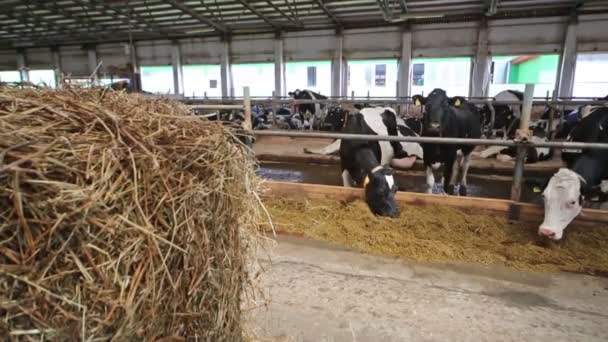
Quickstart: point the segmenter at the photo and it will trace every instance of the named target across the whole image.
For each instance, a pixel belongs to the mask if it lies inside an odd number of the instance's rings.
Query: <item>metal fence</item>
[[[517,147],[517,153],[511,189],[511,200],[519,203],[521,195],[521,187],[527,147],[544,147],[560,149],[593,149],[608,150],[608,144],[602,143],[566,142],[561,141],[533,142],[526,139],[503,140],[430,137],[417,137],[332,133],[305,132],[295,131],[252,131],[251,104],[260,102],[259,100],[252,100],[249,96],[249,87],[244,87],[244,96],[242,104],[234,105],[212,104],[190,106],[194,108],[217,109],[244,109],[245,115],[244,129],[251,135],[264,136],[303,137],[325,139],[338,139],[405,142],[465,145],[484,145]],[[535,86],[528,84],[525,89],[523,101],[501,102],[495,101],[494,104],[509,104],[522,105],[522,110],[519,129],[522,133],[528,131],[532,105],[556,104],[565,105],[585,105],[606,104],[606,101],[591,101],[555,100],[535,101],[532,96]],[[293,105],[307,103],[360,103],[360,100],[331,99],[325,100],[286,100],[268,99],[261,102],[270,103],[274,105],[287,104]],[[392,100],[380,100],[384,103],[405,104],[412,104],[411,99]],[[516,219],[518,215],[518,207],[514,206],[510,216]],[[486,101],[478,100],[472,100],[473,103],[486,103]]]

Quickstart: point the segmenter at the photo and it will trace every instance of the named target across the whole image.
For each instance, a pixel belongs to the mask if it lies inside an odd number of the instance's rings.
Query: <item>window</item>
[[[608,93],[608,74],[604,71],[608,70],[608,53],[586,53],[577,55],[573,94],[574,97],[605,97]]]
[[[210,64],[203,65],[183,65],[184,91],[184,95],[188,97],[202,97],[206,95],[209,97],[221,97],[222,95],[218,84],[221,77],[221,69],[220,65]]]
[[[397,68],[398,64],[396,59],[389,59],[385,60],[348,60],[348,88],[347,93],[350,95],[353,91],[356,97],[364,97],[369,95],[371,97],[394,97],[397,93]]]
[[[471,58],[465,57],[458,57],[454,58],[422,58],[413,60],[412,81],[412,95],[421,94],[428,95],[433,89],[440,88],[446,91],[448,96],[468,96],[469,90],[471,63]]]
[[[518,55],[514,56],[494,56],[492,59],[492,75],[489,90],[489,96],[493,96],[502,91],[507,90],[518,90],[523,92],[526,83],[530,83],[535,84],[534,97],[542,97],[551,96],[555,87],[559,59],[559,55]]]
[[[415,63],[417,64],[413,64],[413,72],[412,70],[413,76],[413,85],[418,86],[424,86],[424,78],[425,64],[423,63]]]
[[[301,90],[306,89],[325,95],[331,95],[331,61],[298,61],[296,62],[287,62],[285,65],[286,93],[299,89]]]
[[[172,66],[142,66],[141,68],[142,90],[153,93],[166,94],[171,94],[174,92],[173,71]]]
[[[375,66],[375,85],[379,87],[385,87],[386,85],[386,64],[379,64]]]
[[[237,97],[243,97],[243,87],[249,86],[250,90],[250,96],[263,97],[271,97],[274,90],[274,63],[248,63],[246,64],[236,64],[232,65],[232,70],[234,86],[234,95]]]
[[[307,78],[308,82],[307,83],[308,87],[316,87],[316,67],[314,66],[310,66],[308,67],[307,68]]]
[[[0,82],[20,82],[21,80],[20,74],[19,71],[0,71]]]

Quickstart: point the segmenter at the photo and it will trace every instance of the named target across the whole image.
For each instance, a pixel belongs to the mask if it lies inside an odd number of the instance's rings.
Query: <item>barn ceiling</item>
[[[608,13],[608,0],[602,0],[200,0],[196,1],[178,0],[0,0],[0,46],[13,48],[45,45],[94,43],[151,39],[167,39],[202,36],[291,31],[314,29],[342,29],[430,22],[445,22],[477,20],[483,17],[496,18],[507,18],[567,15],[576,11],[580,13]]]

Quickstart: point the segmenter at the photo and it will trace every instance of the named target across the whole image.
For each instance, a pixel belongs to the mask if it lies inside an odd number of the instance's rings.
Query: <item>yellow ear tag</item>
[[[363,187],[365,188],[370,181],[369,176],[366,176],[363,183]]]
[[[538,186],[534,186],[533,188],[533,192],[536,193],[537,193],[541,192],[541,188]]]
[[[461,103],[460,99],[456,99],[455,104],[455,106],[460,106],[461,104]]]
[[[421,101],[418,99],[415,100],[415,105],[417,106],[421,106]]]

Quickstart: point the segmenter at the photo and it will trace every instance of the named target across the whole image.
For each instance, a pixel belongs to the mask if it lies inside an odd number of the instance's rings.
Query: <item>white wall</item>
[[[438,88],[444,89],[449,96],[468,96],[470,83],[471,69],[471,58],[448,59],[436,58],[431,60],[425,59],[413,59],[412,65],[419,64],[424,64],[425,69],[424,76],[424,85],[416,85],[412,84],[412,90],[411,94],[421,94],[428,95],[433,89]]]
[[[205,92],[208,97],[221,97],[221,86],[220,65],[183,65],[184,87],[184,95],[190,97],[192,96],[199,97],[205,96]],[[216,83],[214,88],[211,88],[211,84],[212,80]]]
[[[270,97],[274,88],[274,63],[256,63],[254,64],[236,64],[232,65],[234,88],[234,96],[239,97],[243,96],[243,86],[250,86],[250,96],[261,97]]]
[[[578,97],[588,96],[591,97],[603,97],[608,95],[608,53],[587,53],[583,54],[579,54],[577,57],[575,76],[573,92],[573,96]]]
[[[389,60],[384,59],[380,60],[348,61],[348,73],[347,94],[350,96],[354,90],[356,97],[368,96],[373,97],[393,97],[397,96],[397,60],[393,59]],[[376,70],[378,65],[383,65],[386,69],[384,86],[376,84]]]
[[[327,96],[331,95],[331,61],[325,61],[323,62],[290,62],[286,63],[285,71],[286,79],[286,88],[288,92],[298,89],[302,90],[307,89]],[[316,67],[316,86],[310,86],[308,83],[308,67]]]

